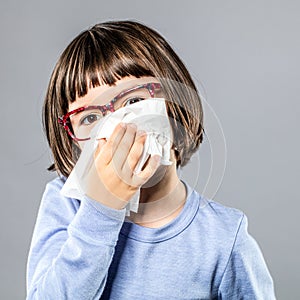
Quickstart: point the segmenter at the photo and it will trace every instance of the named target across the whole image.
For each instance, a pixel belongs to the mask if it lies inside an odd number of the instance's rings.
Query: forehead
[[[154,77],[145,77],[137,78],[132,76],[128,76],[123,78],[119,80],[112,86],[105,84],[99,86],[94,88],[89,89],[86,95],[82,97],[76,97],[75,101],[69,104],[68,111],[71,111],[83,106],[93,105],[91,104],[96,101],[98,104],[103,105],[107,103],[112,100],[115,96],[124,91],[138,85],[151,82],[160,82]]]

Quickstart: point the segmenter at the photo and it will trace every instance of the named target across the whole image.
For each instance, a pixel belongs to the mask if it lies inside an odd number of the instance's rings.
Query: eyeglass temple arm
[[[58,123],[63,125],[64,121],[63,123],[63,117],[59,116],[61,117],[58,117]]]
[[[161,84],[159,83],[149,83],[148,85],[148,89],[151,97],[153,98],[155,95],[155,88],[160,88],[161,86]]]

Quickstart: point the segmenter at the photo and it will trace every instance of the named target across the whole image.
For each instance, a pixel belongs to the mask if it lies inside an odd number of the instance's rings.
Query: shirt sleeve
[[[70,299],[74,300],[99,299],[103,291],[107,277],[108,269],[112,261],[119,233],[125,217],[125,210],[115,210],[86,197],[80,203],[76,200],[64,197],[60,195],[61,184],[57,180],[48,184],[45,191],[41,202],[29,252],[27,268],[27,300],[40,299],[46,300],[51,299]]]
[[[272,300],[276,299],[275,297],[273,281],[267,267],[260,249],[258,245],[251,235],[247,232],[248,222],[246,216],[244,216],[241,222],[232,251],[219,288],[219,299],[238,300],[242,299],[247,300]]]

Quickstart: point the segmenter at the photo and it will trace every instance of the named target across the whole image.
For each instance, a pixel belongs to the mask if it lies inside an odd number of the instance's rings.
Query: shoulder
[[[238,209],[224,205],[210,199],[205,199],[206,205],[202,211],[202,216],[204,216],[208,223],[214,235],[218,240],[223,242],[223,245],[226,245],[232,250],[238,239],[249,238],[248,229],[248,219],[244,212]]]
[[[198,208],[191,225],[191,229],[193,232],[201,242],[201,247],[204,247],[205,253],[209,253],[215,256],[224,258],[224,262],[227,261],[236,242],[238,236],[247,236],[247,218],[241,210],[223,205],[200,194],[194,190],[191,195],[193,202],[198,202]]]
[[[66,180],[66,177],[62,176],[57,176],[57,177],[50,181],[46,184],[45,192],[48,191],[60,191],[62,188]]]
[[[216,234],[225,236],[230,235],[235,235],[246,217],[243,211],[235,208],[224,205],[218,202],[208,198],[198,193],[197,191],[193,190],[191,196],[199,202],[199,208],[197,212],[196,217],[201,224],[203,224],[209,232],[215,232]]]
[[[73,216],[77,212],[80,203],[79,200],[74,199],[63,196],[60,192],[66,180],[66,178],[62,176],[58,176],[47,183],[44,191],[39,210],[39,215],[53,215],[57,216],[63,214]]]
[[[221,230],[222,227],[222,233],[228,232],[236,234],[239,230],[241,226],[247,218],[243,211],[240,210],[232,207],[229,207],[218,202],[214,201],[210,199],[206,199],[207,203],[206,208],[204,208],[204,213],[205,213],[210,216],[213,221],[218,225],[218,229]]]
[[[264,266],[264,260],[258,243],[248,231],[248,218],[241,210],[224,205],[200,195],[196,191],[195,196],[199,198],[199,209],[195,217],[196,221],[195,222],[197,227],[201,228],[201,232],[203,236],[203,240],[207,246],[207,251],[211,251],[220,257],[222,256],[228,262],[230,258],[234,264],[256,266],[258,261],[261,266]]]

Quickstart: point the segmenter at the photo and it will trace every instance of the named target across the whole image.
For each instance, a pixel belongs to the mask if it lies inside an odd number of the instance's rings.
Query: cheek
[[[77,142],[80,149],[82,151],[86,142],[87,141],[79,141]]]

